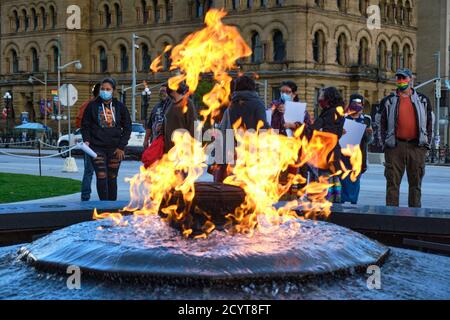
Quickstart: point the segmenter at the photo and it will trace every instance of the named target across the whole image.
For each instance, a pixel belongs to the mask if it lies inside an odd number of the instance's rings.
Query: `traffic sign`
[[[71,107],[75,105],[75,104],[78,100],[78,92],[76,88],[71,84],[66,84],[62,86],[61,87],[59,91],[59,98],[63,106],[67,106]],[[68,104],[67,100],[68,101],[70,102]]]

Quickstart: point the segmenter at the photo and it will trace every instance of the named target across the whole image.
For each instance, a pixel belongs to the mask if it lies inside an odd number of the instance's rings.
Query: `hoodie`
[[[261,120],[264,124],[263,129],[269,129],[270,127],[267,121],[266,114],[266,110],[263,102],[258,95],[256,91],[237,91],[232,95],[231,104],[229,108],[229,113],[231,124],[232,125],[240,119],[242,119],[241,127],[247,129],[252,129],[256,130],[258,124]]]
[[[127,145],[131,135],[132,129],[132,121],[128,110],[125,105],[116,99],[112,100],[111,105],[106,105],[101,98],[97,98],[89,103],[84,113],[81,124],[81,131],[84,142],[89,142],[91,147],[95,147],[107,149],[119,149],[124,150]]]

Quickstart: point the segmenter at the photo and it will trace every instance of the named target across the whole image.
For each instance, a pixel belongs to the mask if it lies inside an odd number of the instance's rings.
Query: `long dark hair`
[[[333,87],[328,87],[323,90],[323,96],[326,101],[327,101],[328,105],[328,107],[332,108],[341,107],[345,108],[345,102],[341,94],[337,88]]]

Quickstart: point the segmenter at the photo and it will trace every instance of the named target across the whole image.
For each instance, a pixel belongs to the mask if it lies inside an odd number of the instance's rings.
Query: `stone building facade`
[[[78,88],[80,96],[79,102],[72,110],[74,116],[81,102],[87,99],[90,87],[97,81],[105,76],[112,76],[118,80],[119,88],[131,86],[131,35],[135,32],[140,38],[136,56],[139,84],[146,79],[152,86],[162,82],[171,75],[167,71],[156,75],[149,72],[150,62],[161,53],[167,44],[177,44],[188,34],[202,27],[204,15],[209,7],[224,7],[230,13],[225,19],[225,23],[237,26],[253,51],[253,56],[240,62],[242,70],[259,74],[260,92],[268,101],[277,96],[279,83],[283,80],[289,79],[297,82],[301,99],[308,102],[309,109],[316,109],[316,99],[319,89],[326,86],[337,86],[347,98],[352,92],[361,92],[367,99],[369,104],[375,104],[394,88],[392,81],[396,67],[406,66],[416,70],[416,48],[417,18],[416,0],[125,0],[0,0],[1,19],[0,52],[0,94],[10,90],[13,94],[16,114],[25,110],[35,114],[38,121],[40,116],[38,102],[44,95],[44,86],[37,82],[30,84],[27,80],[31,74],[42,79],[44,72],[48,72],[49,83],[47,95],[57,87],[57,74],[58,38],[61,45],[61,63],[79,59],[84,67],[79,71],[72,66],[62,72],[62,83],[70,82]],[[81,8],[81,30],[69,30],[65,22],[69,16],[67,9],[72,4]],[[379,5],[381,17],[381,29],[369,30],[367,9],[368,5]],[[126,102],[130,105],[130,90]],[[139,107],[137,118],[141,119]],[[152,103],[158,98],[154,94]],[[136,106],[140,106],[140,96]]]

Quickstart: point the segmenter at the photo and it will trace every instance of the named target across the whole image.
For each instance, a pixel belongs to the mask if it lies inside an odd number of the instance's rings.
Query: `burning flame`
[[[236,28],[231,26],[224,25],[222,20],[227,14],[224,10],[212,9],[206,14],[205,21],[206,27],[203,29],[188,36],[181,44],[171,48],[165,48],[164,53],[171,51],[171,66],[170,70],[179,70],[180,74],[169,79],[169,87],[175,91],[181,82],[185,81],[189,88],[188,96],[195,92],[202,74],[212,73],[216,83],[211,92],[210,92],[203,97],[203,101],[208,108],[199,112],[205,119],[211,114],[222,106],[228,104],[230,92],[230,86],[232,78],[226,71],[236,69],[236,61],[241,58],[250,56],[252,52]],[[151,71],[156,72],[162,69],[161,64],[162,57],[158,57],[151,65]]]
[[[263,230],[266,223],[275,226],[298,217],[298,208],[302,211],[305,218],[326,217],[330,212],[331,204],[327,199],[328,189],[333,186],[327,176],[319,177],[318,181],[312,181],[297,193],[298,200],[287,203],[284,207],[279,208],[275,206],[292,186],[307,183],[306,178],[298,174],[289,174],[287,181],[282,181],[281,175],[291,167],[299,168],[308,165],[327,171],[333,159],[331,155],[338,142],[338,136],[325,132],[314,132],[311,139],[305,138],[303,125],[296,131],[293,137],[286,137],[270,130],[247,131],[240,129],[241,119],[233,125],[237,145],[236,149],[237,157],[235,165],[228,168],[229,174],[224,183],[242,188],[245,192],[245,201],[233,212],[228,213],[227,231],[252,235],[255,229]],[[178,223],[182,225],[182,231],[185,237],[193,236],[189,215],[192,211],[206,218],[201,233],[194,238],[205,238],[216,228],[209,214],[192,205],[195,194],[195,183],[200,177],[206,167],[206,155],[201,143],[185,132],[176,131],[173,137],[174,147],[157,162],[148,168],[141,167],[140,172],[129,180],[131,200],[125,211],[134,213],[134,223],[139,227],[140,218],[158,214],[170,223]],[[216,83],[211,92],[205,95],[203,100],[209,108],[201,113],[205,118],[229,102],[231,78],[227,71],[234,69],[236,60],[250,55],[251,51],[240,35],[236,28],[224,25],[221,19],[226,15],[225,11],[213,9],[206,14],[206,27],[190,35],[178,46],[165,48],[164,53],[171,51],[171,70],[179,70],[180,74],[169,79],[169,85],[173,90],[184,80],[189,87],[189,95],[196,91],[201,75],[207,73],[213,73]],[[347,168],[341,163],[342,170],[333,174],[356,179],[361,172],[362,154],[359,146],[353,147],[349,146],[341,151],[350,158],[351,168]],[[123,216],[119,213],[105,213],[99,214],[95,210],[94,219],[110,218],[118,225],[123,224]],[[151,69],[156,72],[160,70],[162,57],[158,57],[152,64]],[[343,115],[343,108],[338,108],[337,117]],[[181,199],[175,196],[181,194]],[[145,222],[141,227],[146,228]]]

